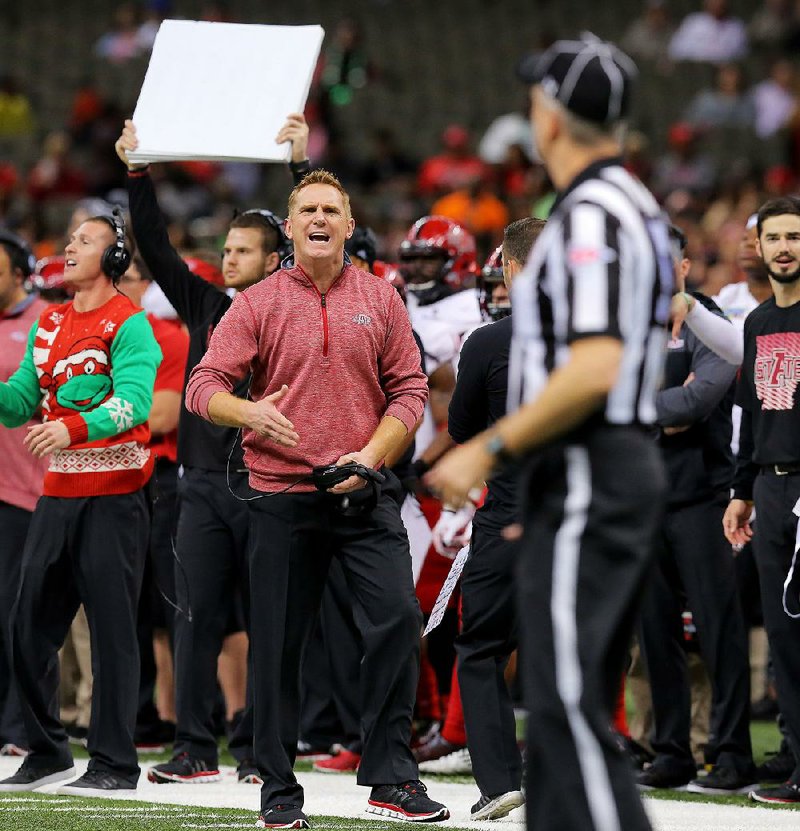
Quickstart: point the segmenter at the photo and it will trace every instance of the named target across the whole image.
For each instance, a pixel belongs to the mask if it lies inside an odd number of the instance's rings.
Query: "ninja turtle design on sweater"
[[[57,402],[64,407],[82,412],[93,408],[102,402],[111,392],[112,386],[108,345],[103,338],[94,336],[80,339],[69,348],[68,353],[54,364],[52,376],[42,376],[40,383],[43,389],[54,389]]]

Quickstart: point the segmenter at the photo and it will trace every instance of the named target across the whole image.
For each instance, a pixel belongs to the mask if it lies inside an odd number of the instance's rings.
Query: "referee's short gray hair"
[[[541,92],[549,107],[558,112],[571,139],[577,144],[583,146],[590,146],[612,140],[622,145],[627,131],[627,123],[623,121],[618,121],[606,127],[605,126],[581,117],[575,114],[540,87]]]

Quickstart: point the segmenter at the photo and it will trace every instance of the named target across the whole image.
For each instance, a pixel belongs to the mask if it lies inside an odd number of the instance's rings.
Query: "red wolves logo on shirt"
[[[762,403],[762,410],[789,410],[793,408],[795,391],[800,380],[800,333],[778,333],[769,335],[757,336],[757,350],[754,377],[757,396]]]

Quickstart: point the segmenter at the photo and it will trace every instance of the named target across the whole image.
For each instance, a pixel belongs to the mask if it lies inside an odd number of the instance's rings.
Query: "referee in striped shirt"
[[[655,401],[666,345],[666,326],[673,279],[667,225],[652,195],[621,167],[621,131],[637,69],[618,49],[587,34],[581,41],[557,41],[535,64],[523,63],[519,72],[532,86],[532,130],[538,151],[559,194],[550,218],[513,290],[514,324],[509,381],[509,415],[470,442],[452,451],[429,473],[428,482],[447,503],[459,504],[498,466],[516,455],[527,455],[527,471],[521,499],[525,527],[519,572],[521,629],[528,716],[527,826],[538,831],[637,831],[650,828],[626,761],[610,727],[643,584],[653,560],[653,540],[664,509],[665,477],[651,428],[656,416]]]

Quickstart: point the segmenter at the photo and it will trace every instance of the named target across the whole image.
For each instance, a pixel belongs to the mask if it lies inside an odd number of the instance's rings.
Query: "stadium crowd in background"
[[[295,190],[263,208],[263,196],[276,186],[259,166],[222,162],[127,165],[137,136],[119,101],[81,79],[65,124],[42,123],[22,79],[7,75],[0,86],[0,144],[12,152],[0,165],[0,415],[5,472],[0,479],[0,578],[0,754],[26,758],[0,791],[31,789],[72,775],[67,738],[89,745],[90,770],[63,792],[89,795],[136,789],[139,752],[172,745],[173,757],[148,769],[149,781],[177,785],[217,780],[222,738],[238,763],[238,782],[262,784],[261,827],[309,827],[291,764],[298,758],[372,786],[368,810],[399,819],[439,821],[449,810],[428,798],[417,773],[473,773],[480,791],[473,819],[499,819],[538,793],[528,819],[599,828],[614,801],[631,828],[648,826],[630,787],[750,795],[759,802],[800,804],[797,696],[792,593],[778,594],[790,564],[800,454],[790,439],[798,380],[794,285],[800,273],[800,204],[792,195],[800,180],[800,89],[792,52],[800,36],[800,12],[783,0],[767,0],[745,21],[730,13],[726,0],[706,0],[683,20],[673,20],[666,0],[647,0],[641,16],[617,34],[641,68],[640,86],[663,90],[692,65],[708,70],[666,123],[616,133],[635,75],[625,56],[590,38],[573,47],[546,34],[518,69],[520,110],[446,126],[436,147],[407,146],[376,120],[369,151],[350,152],[341,122],[366,86],[391,83],[356,20],[343,19],[324,46],[304,115],[291,115],[278,138],[290,145]],[[574,507],[575,454],[549,456],[548,474],[520,498],[509,472],[460,498],[444,476],[489,427],[495,463],[511,455],[493,426],[505,415],[508,388],[533,388],[533,369],[509,371],[513,316],[541,314],[543,332],[572,320],[542,367],[546,374],[584,339],[614,351],[633,329],[626,300],[638,295],[643,328],[663,316],[664,273],[677,277],[672,336],[664,350],[642,329],[636,354],[602,390],[607,424],[589,415],[582,438],[606,473],[629,439],[638,465],[663,460],[670,478],[662,516],[647,516],[658,532],[657,565],[647,592],[638,593],[647,555],[641,512],[661,501],[657,477],[631,470],[654,489],[611,499],[643,499],[633,531],[606,544],[631,552],[628,593],[603,609],[612,661],[582,667],[594,688],[584,716],[547,667],[564,645],[533,612],[551,604],[531,559],[522,573],[529,603],[515,616],[510,600],[516,563],[535,549],[517,523],[550,528]],[[291,378],[307,370],[315,383],[346,368],[328,355],[342,336],[349,353],[375,358],[351,384],[372,416],[367,426],[334,406],[336,441],[319,435],[307,457],[293,447],[322,420],[319,402]],[[123,70],[145,60],[170,3],[120,5],[94,49],[98,59]],[[279,586],[272,556],[290,510],[314,547],[325,533],[337,537],[331,574],[312,552],[297,568],[319,577],[301,598],[293,570]],[[281,327],[309,300],[304,324],[320,342],[320,362],[269,340],[278,286],[299,292]],[[617,289],[625,253],[615,237],[631,210],[641,213],[651,298]],[[582,779],[606,767],[608,799],[595,791],[563,809],[547,809],[547,777],[565,763]],[[387,467],[387,483],[356,476],[324,495],[294,481],[304,469],[337,461]],[[589,275],[550,307],[522,279],[512,315],[508,293],[538,236],[546,240],[533,258],[544,285],[557,274]],[[614,82],[598,117],[594,84],[564,83],[571,59],[580,52],[623,80],[613,118]],[[572,215],[574,183],[559,171],[566,155],[579,156],[606,193]],[[103,599],[89,532],[97,527],[128,577]],[[778,719],[782,743],[756,768],[749,737],[750,716]],[[531,711],[540,731],[529,737],[527,789],[512,716],[514,707]],[[636,720],[626,724],[624,653],[635,628]],[[462,584],[440,609],[436,597],[459,550],[472,545]],[[57,713],[55,648],[73,630],[62,656],[62,696],[78,676],[76,707]],[[362,554],[386,556],[380,593],[369,591]],[[288,612],[250,619],[270,583],[270,610],[294,591]],[[54,574],[65,583],[65,602],[43,615]],[[232,4],[206,4],[204,20],[233,20]],[[544,534],[535,551],[563,553],[563,538]],[[419,641],[417,606],[439,626]],[[112,512],[134,512],[127,544]],[[603,526],[589,497],[584,518],[593,535]],[[397,625],[387,634],[377,611],[393,605]],[[639,413],[619,420],[620,400],[633,397]],[[336,311],[336,289],[352,292],[344,317]],[[408,547],[410,570],[387,579]],[[666,355],[666,379],[656,396],[653,379]],[[87,511],[95,499],[108,501],[108,517]],[[64,487],[72,465],[82,476],[76,490]],[[260,501],[262,493],[295,487],[292,495]],[[56,545],[54,522],[64,523],[67,547]],[[705,696],[710,705],[693,719],[691,701]],[[135,336],[140,361],[132,368],[128,341]],[[111,208],[119,203],[131,212],[128,226]],[[13,153],[36,135],[36,153]],[[527,346],[539,334],[516,323]],[[64,396],[82,383],[92,395]],[[537,682],[551,694],[532,702]],[[311,671],[337,680],[318,685]]]

